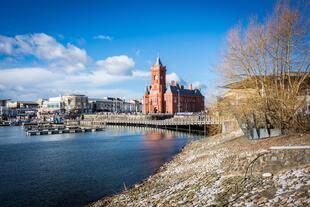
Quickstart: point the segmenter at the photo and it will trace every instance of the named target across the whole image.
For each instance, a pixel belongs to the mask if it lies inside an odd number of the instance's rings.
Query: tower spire
[[[162,65],[159,54],[158,54],[157,58],[156,63],[155,65],[159,65],[162,66]]]

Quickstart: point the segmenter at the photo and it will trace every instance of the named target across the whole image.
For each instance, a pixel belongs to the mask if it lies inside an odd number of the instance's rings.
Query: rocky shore
[[[172,161],[164,165],[157,173],[141,183],[128,190],[116,195],[102,199],[90,205],[94,207],[103,206],[254,206],[310,206],[310,134],[299,134],[254,141],[249,140],[239,132],[233,132],[233,133],[218,135],[195,141],[187,145],[180,154],[175,157]]]

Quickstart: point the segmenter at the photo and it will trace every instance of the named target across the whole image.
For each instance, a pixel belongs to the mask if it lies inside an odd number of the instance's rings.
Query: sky
[[[193,87],[200,88],[207,98],[216,96],[221,82],[221,75],[215,70],[225,47],[225,41],[228,31],[240,22],[245,24],[250,16],[256,16],[261,20],[267,14],[272,12],[275,2],[271,0],[238,0],[232,1],[218,0],[214,1],[202,0],[151,0],[147,1],[105,0],[43,0],[0,0],[0,98],[16,100],[33,100],[74,93],[85,94],[92,98],[102,98],[106,96],[115,96],[127,99],[141,99],[144,93],[146,84],[150,84],[150,69],[159,54],[163,64],[167,66],[167,81],[176,80],[184,84],[193,83]]]

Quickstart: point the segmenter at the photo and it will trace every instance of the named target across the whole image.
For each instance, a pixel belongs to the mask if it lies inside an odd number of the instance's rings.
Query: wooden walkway
[[[91,122],[92,125],[104,125],[108,124],[123,125],[127,125],[125,124],[132,125],[137,125],[156,126],[173,126],[180,125],[178,126],[198,125],[206,125],[217,124],[221,124],[223,123],[219,120],[214,119],[196,120],[168,120],[170,119],[162,120],[147,120],[127,119],[123,119],[125,120],[117,119],[104,119],[100,120],[96,119],[98,120],[85,120],[80,122]]]
[[[98,126],[107,125],[114,125],[131,126],[135,126],[150,127],[154,128],[171,129],[178,131],[179,130],[187,131],[189,132],[200,131],[206,134],[208,125],[222,125],[222,121],[214,119],[196,120],[176,120],[172,119],[158,120],[148,120],[126,119],[116,119],[110,118],[112,119],[104,119],[87,120],[81,121],[81,124],[84,125]],[[198,126],[199,128],[200,126],[200,130],[196,130]]]
[[[195,125],[205,125],[216,124],[220,124],[222,123],[218,120],[211,120],[195,121],[187,120],[189,121],[181,120],[183,121],[175,120],[106,120],[104,121],[108,124],[118,124],[122,125],[124,124],[128,124],[133,125],[131,124],[138,125],[146,125],[151,126],[149,125],[158,126],[173,126],[180,125],[178,126]]]

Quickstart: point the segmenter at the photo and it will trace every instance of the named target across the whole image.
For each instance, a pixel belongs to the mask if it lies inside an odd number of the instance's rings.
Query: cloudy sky
[[[195,87],[201,88],[206,95],[216,95],[221,78],[215,69],[222,52],[225,48],[225,37],[229,29],[239,22],[245,22],[251,15],[257,15],[260,19],[265,14],[271,11],[275,2],[267,0],[249,1],[245,0],[233,1],[171,1],[152,0],[148,1],[100,1],[92,0],[88,1],[74,0],[69,1],[47,0],[43,1],[1,0],[0,12],[0,98],[9,98],[15,100],[32,100],[71,93],[82,93],[91,97],[116,96],[124,98],[141,98],[144,92],[145,85],[150,83],[149,73],[151,67],[159,53],[163,64],[167,66],[168,81],[174,79],[185,84],[193,83]]]

